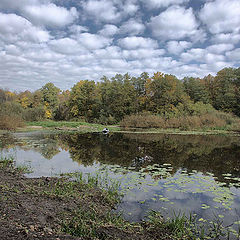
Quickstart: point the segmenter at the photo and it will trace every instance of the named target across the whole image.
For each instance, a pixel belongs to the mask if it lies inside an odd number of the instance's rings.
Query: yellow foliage
[[[17,100],[21,105],[22,107],[26,109],[31,103],[30,102],[29,98],[27,97],[22,97],[22,98]]]
[[[51,110],[46,110],[45,113],[45,115],[47,119],[51,119],[52,118],[52,114]]]

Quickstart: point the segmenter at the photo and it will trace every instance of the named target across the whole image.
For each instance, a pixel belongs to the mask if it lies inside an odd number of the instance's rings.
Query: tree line
[[[61,120],[78,120],[106,124],[113,124],[119,122],[126,116],[148,112],[147,113],[158,115],[167,119],[174,117],[190,115],[210,109],[214,109],[234,114],[240,117],[240,68],[224,68],[218,72],[216,76],[209,75],[203,78],[189,77],[179,80],[176,76],[159,72],[155,73],[151,76],[145,72],[137,77],[131,77],[128,73],[124,75],[118,74],[111,78],[103,76],[100,82],[96,82],[89,80],[82,80],[76,83],[71,89],[65,91],[61,90],[52,83],[47,83],[41,88],[33,92],[27,91],[17,93],[4,89],[0,89],[0,116],[16,114],[26,121],[37,121],[46,119]]]

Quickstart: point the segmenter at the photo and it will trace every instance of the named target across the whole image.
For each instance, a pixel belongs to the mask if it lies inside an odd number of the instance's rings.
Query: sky
[[[46,83],[51,82],[63,90],[69,89],[80,80],[89,80],[100,81],[102,76],[113,77],[116,73],[124,74],[128,72],[131,76],[138,76],[145,71],[151,74],[158,71],[169,74],[174,74],[180,79],[186,76],[203,77],[209,74],[215,75],[218,71],[226,67],[240,67],[240,0],[0,0],[0,88],[19,91],[40,89]]]

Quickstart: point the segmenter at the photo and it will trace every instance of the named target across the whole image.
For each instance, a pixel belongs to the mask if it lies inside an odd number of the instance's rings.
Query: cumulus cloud
[[[229,60],[234,61],[238,61],[236,62],[240,63],[240,48],[236,48],[238,49],[235,49],[232,51],[227,52],[226,55]]]
[[[129,50],[123,50],[122,53],[123,57],[127,59],[138,59],[153,58],[161,56],[165,54],[165,50],[163,49],[155,49],[143,48],[139,48],[141,49]]]
[[[212,45],[206,48],[207,51],[211,53],[214,53],[219,54],[233,49],[234,47],[234,45],[232,44],[214,44],[216,45]]]
[[[118,73],[124,74],[128,72],[132,75],[138,75],[144,71],[151,73],[158,71],[175,74],[180,78],[187,75],[204,77],[208,73],[214,74],[222,68],[228,66],[239,67],[240,52],[239,48],[240,38],[240,32],[237,13],[238,0],[229,0],[232,12],[231,18],[228,6],[221,12],[224,0],[195,1],[199,4],[200,14],[192,8],[185,9],[190,6],[192,1],[186,0],[151,0],[147,1],[127,0],[86,0],[74,1],[52,0],[0,0],[0,83],[2,87],[19,90],[30,89],[35,90],[50,81],[63,89],[71,88],[78,78],[85,79],[98,80],[104,75],[110,77]],[[203,45],[198,41],[206,39]],[[209,11],[215,9],[211,17]],[[196,17],[200,20],[205,24],[200,24]]]
[[[203,23],[207,25],[209,31],[214,34],[221,33],[226,33],[239,31],[240,27],[240,1],[238,0],[214,0],[216,1],[207,2],[201,10],[199,16]]]
[[[231,43],[235,44],[240,43],[240,34],[236,33],[222,33],[218,34],[212,36],[212,41],[215,43]]]
[[[97,57],[95,58],[102,59],[121,59],[123,55],[122,56],[122,52],[121,48],[120,48],[116,46],[112,46],[102,49],[98,49],[94,51],[93,50],[93,54]]]
[[[177,39],[182,39],[186,37],[190,37],[196,34],[197,34],[198,23],[197,22],[194,14],[192,9],[191,8],[187,9],[184,8],[179,6],[172,6],[165,11],[161,13],[157,16],[155,17],[151,17],[151,19],[149,25],[151,29],[154,36],[159,38],[160,40]]]
[[[133,36],[134,37],[127,37],[119,40],[118,42],[120,46],[126,49],[130,49],[145,48],[157,48],[158,46],[158,42],[150,38],[146,38]]]
[[[18,41],[35,42],[45,42],[49,40],[50,36],[48,32],[38,27],[33,26],[29,21],[22,17],[15,14],[6,14],[0,13],[0,38],[4,41],[6,41],[14,43]]]
[[[87,33],[84,33],[79,35],[78,40],[82,45],[89,49],[98,49],[103,48],[110,45],[112,41],[112,39],[110,38],[104,37],[100,35]]]
[[[122,15],[121,14],[118,10],[119,9],[115,6],[113,1],[105,0],[87,0],[89,1],[85,1],[82,3],[83,11],[87,13],[89,16],[98,21],[106,22],[111,23],[116,22],[120,20]]]
[[[99,35],[100,34],[104,36],[113,36],[118,33],[119,29],[116,25],[108,24],[107,24],[99,31]]]
[[[191,42],[183,41],[169,41],[167,44],[167,48],[169,53],[177,55],[184,51],[184,50],[189,48],[193,45],[192,44]]]
[[[5,10],[17,10],[21,9],[25,6],[29,5],[30,0],[1,0],[0,3],[0,9]],[[31,5],[35,5],[40,3],[39,2],[38,0],[31,0]]]
[[[152,0],[144,1],[146,0],[141,0],[146,6],[148,8],[152,9],[164,7],[168,7],[168,6],[176,4],[176,5],[179,4],[186,3],[190,1],[188,0]]]
[[[51,27],[63,27],[73,22],[78,17],[78,13],[75,7],[73,7],[69,10],[63,7],[56,6],[55,4],[51,3],[50,4],[42,5],[29,5],[24,7],[23,11],[25,16],[26,16],[34,23],[39,25],[43,25]]]
[[[136,19],[132,18],[130,19],[126,22],[121,25],[120,29],[120,33],[124,34],[135,35],[141,34],[143,33],[145,29],[145,25],[139,20],[134,20]]]
[[[73,55],[86,52],[84,50],[76,40],[68,38],[61,38],[63,39],[59,39],[50,41],[49,45],[53,51],[64,54],[69,55]]]
[[[216,54],[210,53],[205,49],[198,48],[194,48],[189,50],[188,51],[181,54],[181,60],[186,63],[189,62],[195,61],[196,62],[212,64],[214,62],[222,62],[225,60],[225,56],[220,54]]]
[[[88,1],[83,1],[81,2],[81,6],[83,9],[83,13],[88,16],[85,17],[87,18],[91,17],[94,20],[98,22],[112,23],[116,23],[121,21],[124,18],[135,15],[139,9],[138,1],[136,0],[86,0]]]
[[[123,8],[124,13],[126,13],[127,15],[131,15],[130,16],[135,14],[139,9],[139,7],[137,3],[137,0],[129,0],[125,2]]]

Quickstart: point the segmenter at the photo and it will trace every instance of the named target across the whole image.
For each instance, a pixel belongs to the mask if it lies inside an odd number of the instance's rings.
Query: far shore
[[[40,122],[27,122],[24,127],[18,128],[13,132],[19,132],[42,131],[47,131],[45,130],[53,131],[68,132],[91,133],[101,133],[105,127],[109,129],[109,133],[113,133],[117,132],[118,133],[150,134],[166,134],[189,135],[223,135],[240,136],[240,131],[229,130],[215,129],[199,129],[185,130],[173,128],[168,129],[154,128],[122,128],[118,125],[108,125],[94,124],[82,122],[69,122],[45,121]],[[6,133],[11,131],[4,130],[0,130],[0,134]]]

